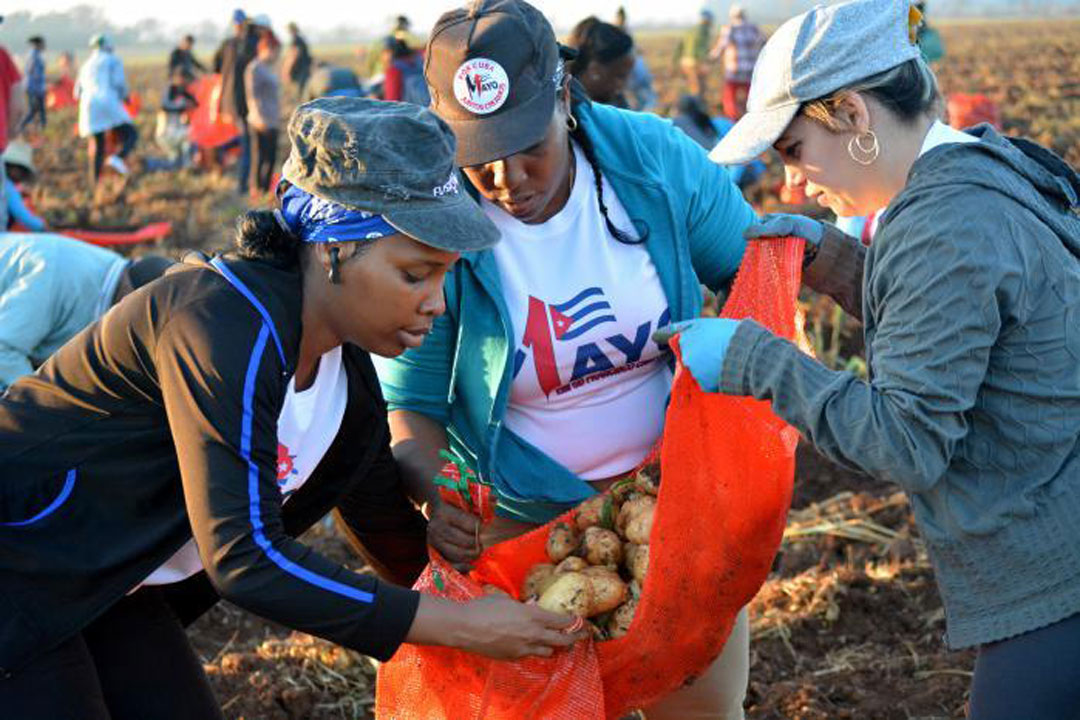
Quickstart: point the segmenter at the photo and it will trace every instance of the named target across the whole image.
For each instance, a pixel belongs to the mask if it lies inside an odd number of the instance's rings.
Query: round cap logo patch
[[[510,86],[508,76],[500,64],[492,60],[484,58],[472,58],[463,63],[455,73],[453,87],[456,99],[464,108],[477,115],[484,115],[494,112],[504,104],[508,97]]]

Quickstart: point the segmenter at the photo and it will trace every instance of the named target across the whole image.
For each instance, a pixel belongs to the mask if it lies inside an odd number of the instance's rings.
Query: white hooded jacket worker
[[[98,36],[96,46],[80,68],[75,86],[75,94],[79,101],[78,129],[80,137],[85,138],[133,121],[124,106],[124,100],[128,91],[123,63],[114,53],[106,38]]]
[[[74,90],[75,95],[79,101],[79,115],[78,126],[80,137],[89,139],[89,157],[92,182],[96,184],[106,163],[123,176],[129,172],[124,159],[134,148],[138,133],[124,104],[128,91],[122,60],[115,54],[108,37],[98,34],[91,39],[90,44],[93,50],[89,58],[80,68]],[[106,134],[115,130],[120,147],[116,153],[105,158]]]

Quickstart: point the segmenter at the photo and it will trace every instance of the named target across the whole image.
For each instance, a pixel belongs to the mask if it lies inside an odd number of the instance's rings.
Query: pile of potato
[[[521,594],[523,600],[537,599],[540,606],[551,611],[590,619],[595,637],[600,640],[617,638],[626,634],[634,617],[648,567],[649,545],[659,485],[659,464],[644,467],[632,477],[615,484],[608,492],[585,501],[575,510],[572,523],[560,522],[551,529],[545,546],[550,562],[534,565],[524,579]]]

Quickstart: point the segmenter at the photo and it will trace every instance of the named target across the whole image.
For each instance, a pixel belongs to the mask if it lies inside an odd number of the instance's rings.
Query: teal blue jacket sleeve
[[[754,210],[745,199],[725,168],[710,161],[704,150],[683,133],[672,127],[669,134],[668,162],[670,169],[666,174],[668,178],[677,178],[685,184],[683,196],[688,198],[686,220],[692,263],[701,281],[714,290],[733,277],[741,262],[746,246],[742,231],[756,220]]]
[[[54,287],[57,273],[49,272],[45,261],[39,256],[30,255],[21,259],[25,266],[14,280],[0,289],[0,392],[21,376],[31,374],[34,370],[31,360],[33,352],[52,331],[54,301],[61,288]]]
[[[16,186],[9,180],[5,180],[4,198],[6,199],[9,216],[32,232],[40,232],[45,230],[45,224],[43,220],[31,212],[26,206]]]
[[[449,424],[450,416],[449,391],[454,348],[457,340],[457,325],[448,312],[435,320],[432,330],[420,347],[411,349],[394,359],[374,358],[383,392],[390,411],[405,410],[417,412],[429,417],[444,426]],[[445,284],[449,286],[453,275],[448,273]]]

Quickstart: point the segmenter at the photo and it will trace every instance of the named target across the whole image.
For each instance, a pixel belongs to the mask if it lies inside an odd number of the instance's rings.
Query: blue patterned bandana
[[[337,203],[310,194],[295,186],[290,186],[281,196],[280,217],[290,232],[303,241],[312,243],[364,241],[377,239],[400,233],[380,215],[351,209]]]

